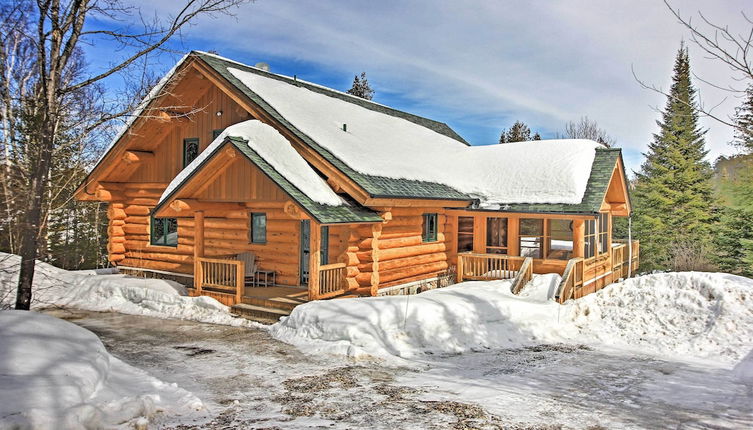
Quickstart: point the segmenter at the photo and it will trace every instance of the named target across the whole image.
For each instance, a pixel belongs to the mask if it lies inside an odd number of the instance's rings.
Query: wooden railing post
[[[241,303],[245,287],[245,261],[236,261],[236,303]]]
[[[456,271],[457,283],[459,283],[463,282],[464,265],[464,261],[465,257],[463,254],[458,254],[458,257]]]
[[[203,273],[199,259],[204,257],[204,211],[195,211],[194,216],[194,286],[196,293],[200,294],[203,280],[202,278]]]

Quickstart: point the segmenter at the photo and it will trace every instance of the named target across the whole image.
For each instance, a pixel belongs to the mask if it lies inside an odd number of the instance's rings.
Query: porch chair
[[[244,262],[245,269],[244,274],[244,285],[248,287],[249,286],[253,286],[257,270],[257,264],[255,255],[251,252],[244,252],[237,255],[236,259]]]

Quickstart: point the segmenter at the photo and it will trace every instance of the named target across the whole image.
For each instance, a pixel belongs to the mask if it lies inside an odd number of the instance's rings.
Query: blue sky
[[[673,61],[681,40],[689,36],[659,0],[610,1],[427,1],[329,1],[259,0],[236,11],[234,16],[205,17],[184,32],[183,37],[170,46],[177,51],[210,50],[250,65],[262,61],[270,64],[272,72],[290,75],[342,90],[348,89],[355,73],[366,71],[378,102],[447,123],[473,144],[495,144],[500,131],[520,119],[547,138],[562,130],[565,123],[585,115],[599,123],[623,148],[628,169],[639,169],[642,153],[657,128],[655,122],[664,103],[664,97],[641,88],[633,76],[632,70],[646,82],[667,88]],[[743,1],[704,2],[695,0],[678,2],[684,14],[696,14],[698,10],[714,20],[744,29],[740,11],[751,7]],[[728,69],[706,58],[691,44],[691,67],[702,78],[721,85],[734,84]],[[711,158],[735,152],[728,144],[732,133],[728,128],[703,118]],[[721,103],[714,112],[726,117],[740,100],[695,79],[707,107]],[[87,49],[94,68],[111,61],[112,47],[99,42]],[[175,2],[142,1],[142,11],[167,16],[176,8]],[[165,56],[160,67],[166,71],[179,56]]]

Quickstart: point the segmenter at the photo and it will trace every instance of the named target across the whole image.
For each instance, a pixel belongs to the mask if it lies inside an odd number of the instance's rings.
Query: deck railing
[[[197,258],[196,264],[195,283],[195,289],[200,295],[203,290],[228,295],[233,295],[236,303],[240,303],[243,294],[244,282],[245,265],[243,261],[227,259]]]
[[[533,272],[533,259],[530,257],[526,257],[521,266],[516,277],[514,278],[511,290],[514,294],[518,294],[525,285],[532,280]]]
[[[477,280],[486,281],[491,280],[512,279],[516,277],[525,260],[525,257],[511,256],[496,254],[458,253],[457,276],[458,282],[462,282],[466,280]]]
[[[612,256],[613,260],[613,270],[615,273],[619,273],[621,278],[626,278],[635,275],[639,267],[639,256],[640,246],[638,240],[633,240],[630,244],[630,250],[628,247],[628,240],[614,240],[613,242],[620,245],[613,248],[613,252]],[[628,261],[632,256],[632,261],[628,265]],[[617,271],[619,265],[620,272]]]
[[[576,292],[583,287],[584,278],[584,262],[583,258],[578,257],[569,260],[565,269],[555,298],[559,303],[563,303],[567,300],[576,296]]]
[[[313,295],[318,299],[322,299],[332,297],[343,294],[346,289],[346,263],[334,263],[336,264],[331,264],[320,266],[319,271],[318,291]]]

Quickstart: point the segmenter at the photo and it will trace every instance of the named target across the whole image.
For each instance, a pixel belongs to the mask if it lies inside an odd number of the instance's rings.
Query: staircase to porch
[[[278,321],[280,317],[289,315],[295,307],[308,301],[308,290],[304,287],[276,286],[268,287],[246,287],[240,303],[237,303],[231,307],[233,312],[244,317],[265,323],[273,323]]]

